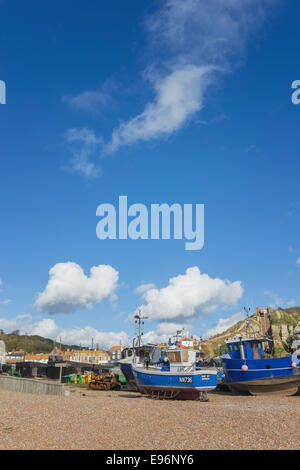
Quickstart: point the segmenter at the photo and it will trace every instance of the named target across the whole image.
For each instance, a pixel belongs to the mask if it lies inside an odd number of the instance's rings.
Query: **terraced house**
[[[107,363],[109,360],[110,356],[108,352],[104,350],[97,350],[99,349],[91,350],[86,349],[84,350],[76,350],[68,351],[64,354],[65,360],[72,362],[78,362],[90,364],[98,364]]]

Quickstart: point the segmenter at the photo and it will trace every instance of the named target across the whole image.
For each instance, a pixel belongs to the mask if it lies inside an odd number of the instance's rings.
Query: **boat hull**
[[[143,393],[150,395],[159,395],[164,398],[193,399],[199,399],[201,393],[213,390],[217,387],[217,375],[215,371],[208,370],[187,372],[159,371],[140,369],[136,367],[133,367],[133,372],[140,391]]]
[[[272,393],[288,395],[292,395],[296,393],[300,384],[300,372],[299,367],[292,367],[291,356],[281,358],[275,358],[252,360],[247,360],[246,364],[249,370],[243,371],[242,367],[245,363],[245,361],[233,359],[222,358],[222,362],[225,374],[225,382],[232,391],[243,393],[247,392],[255,395],[267,393]]]
[[[298,388],[299,380],[295,380],[288,376],[278,379],[274,378],[255,380],[250,381],[246,382],[242,382],[230,383],[229,388],[233,391],[244,393],[248,392],[253,395],[257,395],[269,393],[276,394],[282,394],[286,396],[294,395],[298,392]]]

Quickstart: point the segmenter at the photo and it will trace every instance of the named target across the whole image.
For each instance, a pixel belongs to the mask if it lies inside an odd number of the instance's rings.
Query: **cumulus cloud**
[[[27,314],[18,316],[14,319],[10,319],[0,318],[0,329],[2,329],[8,333],[14,330],[19,330],[20,334],[37,335],[56,340],[60,337],[63,344],[72,344],[86,346],[91,346],[93,340],[94,346],[97,342],[100,348],[108,349],[112,346],[117,345],[121,342],[123,346],[131,344],[130,343],[129,337],[125,331],[115,332],[107,332],[101,331],[91,326],[66,328],[62,328],[57,325],[53,319],[34,320],[31,315]]]
[[[86,276],[82,268],[77,264],[73,262],[68,262],[64,263],[57,263],[49,270],[49,281],[44,291],[39,293],[35,304],[38,310],[52,314],[59,313],[68,313],[83,309],[91,309],[93,304],[101,302],[104,298],[109,297],[115,300],[115,291],[117,287],[118,277],[118,273],[115,269],[108,265],[101,265],[92,267],[90,271],[90,276]]]
[[[147,332],[143,335],[143,344],[150,343],[168,343],[169,338],[174,335],[175,335],[177,331],[183,328],[187,331],[192,328],[185,324],[175,323],[163,322],[158,324],[155,330],[151,330]]]
[[[300,257],[299,257],[296,262],[297,266],[300,266]]]
[[[30,334],[34,335],[38,335],[43,337],[56,339],[58,336],[60,332],[60,330],[53,319],[44,319],[32,325],[31,324],[30,333]]]
[[[169,283],[166,287],[159,289],[155,288],[147,290],[143,295],[145,303],[140,307],[143,314],[147,315],[150,319],[163,320],[167,321],[177,319],[191,319],[202,318],[210,314],[218,308],[222,308],[236,303],[243,296],[243,288],[240,281],[231,282],[217,278],[212,278],[206,274],[202,274],[198,267],[191,267],[186,270],[185,274],[181,274],[170,279]]]
[[[221,333],[225,331],[236,323],[244,319],[244,317],[243,313],[239,312],[227,318],[220,318],[215,326],[207,331],[205,334],[205,337],[208,338]]]
[[[105,348],[109,348],[115,345],[120,345],[120,343],[124,346],[130,344],[130,340],[128,335],[125,331],[115,332],[106,332],[100,331],[90,326],[87,326],[83,328],[74,328],[67,330],[62,330],[61,334],[63,339],[65,337],[69,344],[84,344],[91,345],[91,338],[93,338],[94,344],[98,343],[100,347]]]

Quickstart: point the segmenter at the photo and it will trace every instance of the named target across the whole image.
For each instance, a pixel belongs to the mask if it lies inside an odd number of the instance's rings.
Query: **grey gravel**
[[[209,393],[210,402],[155,400],[136,393],[121,391],[112,392],[85,390],[78,389],[67,397],[47,396],[40,396],[0,390],[0,449],[101,449],[114,450],[133,449],[164,450],[223,449],[300,449],[300,396],[289,397],[264,395],[255,397],[213,393]]]

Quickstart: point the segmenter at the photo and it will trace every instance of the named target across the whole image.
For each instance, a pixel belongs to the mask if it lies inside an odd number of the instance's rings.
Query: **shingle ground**
[[[300,396],[241,396],[224,393],[209,393],[210,402],[155,400],[137,393],[122,391],[97,391],[77,389],[68,396],[40,396],[0,390],[0,449],[104,449],[111,450],[137,449],[160,450],[225,449],[300,449]]]

